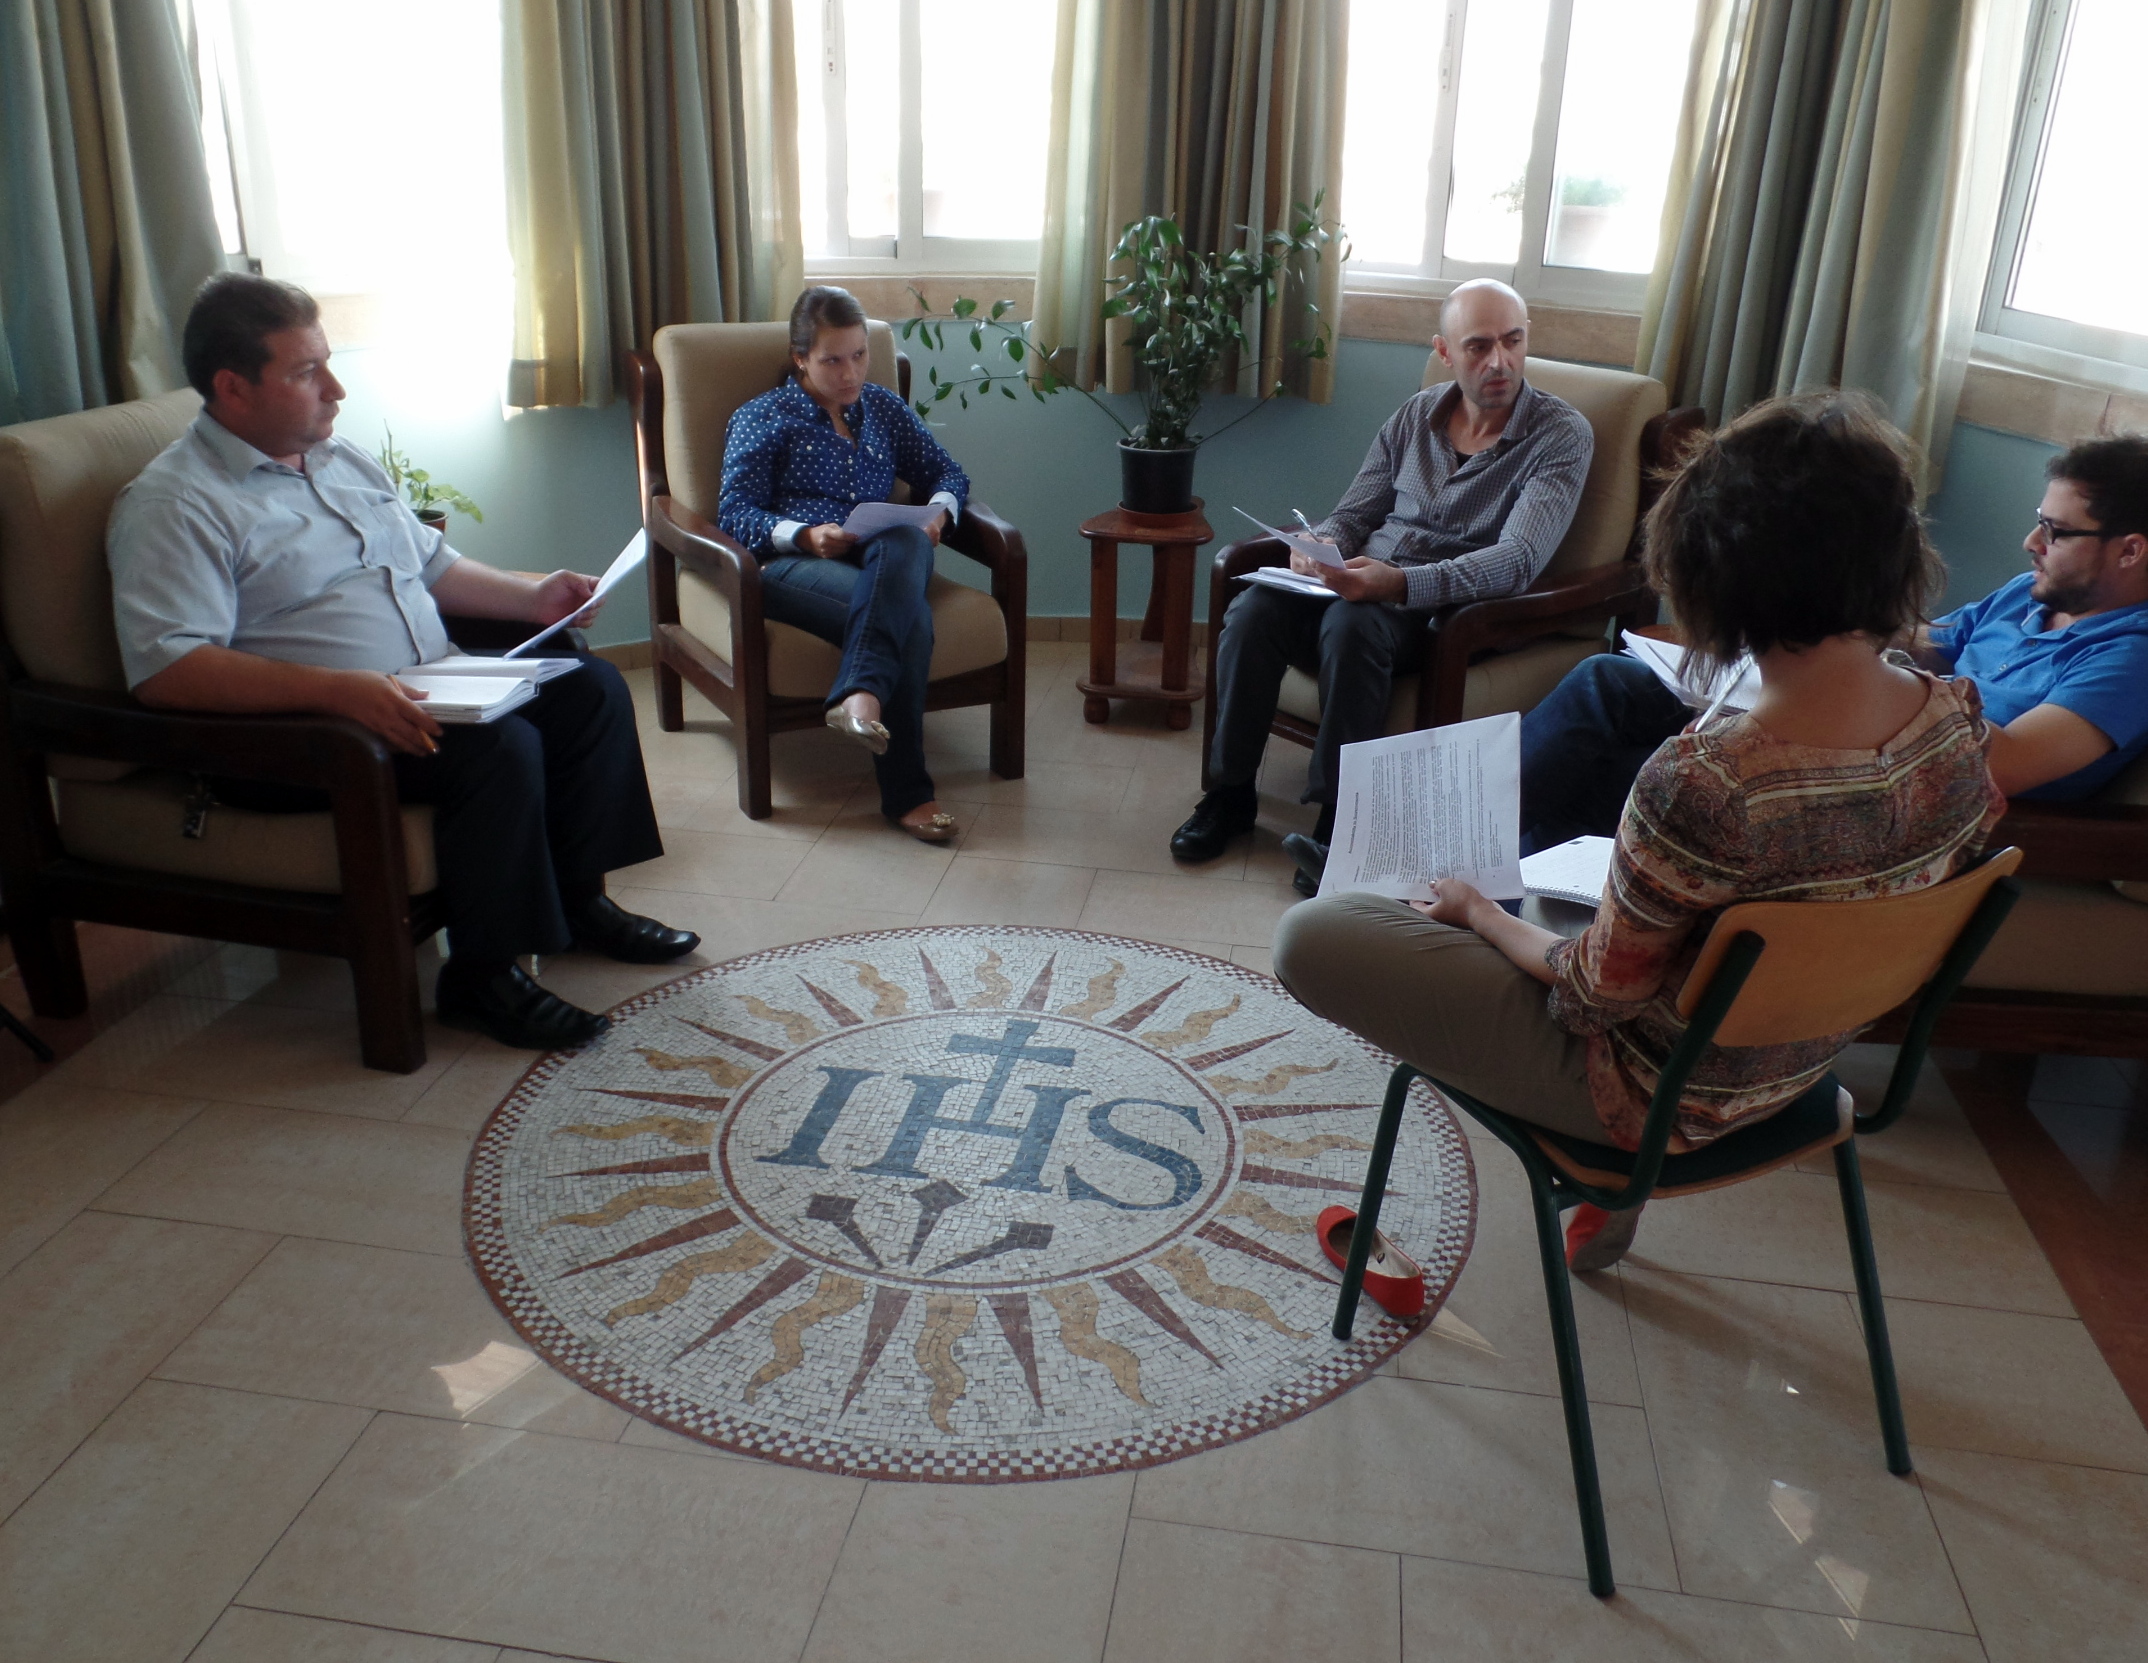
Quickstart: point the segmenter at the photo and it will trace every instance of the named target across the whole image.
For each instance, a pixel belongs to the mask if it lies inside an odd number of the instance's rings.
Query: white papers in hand
[[[1582,836],[1520,860],[1520,873],[1527,892],[1594,908],[1601,900],[1609,875],[1615,840],[1599,836]]]
[[[413,690],[427,695],[421,708],[443,725],[490,723],[536,697],[536,682],[520,676],[485,677],[454,674],[436,675],[421,671],[401,672],[395,678]]]
[[[1319,895],[1360,892],[1408,900],[1431,900],[1434,882],[1459,878],[1493,899],[1517,898],[1525,893],[1516,854],[1519,837],[1519,714],[1503,714],[1342,747],[1335,827]]]
[[[1684,647],[1625,631],[1621,651],[1646,665],[1666,687],[1692,708],[1736,714],[1751,709],[1759,700],[1761,684],[1757,666],[1748,654],[1731,665],[1725,666],[1703,687],[1685,679],[1686,653]]]
[[[1268,534],[1284,542],[1295,551],[1302,553],[1317,564],[1334,569],[1345,569],[1346,563],[1335,545],[1302,532],[1287,531],[1267,524],[1239,508],[1235,511]]]
[[[542,684],[581,667],[582,660],[574,657],[512,659],[473,655],[456,655],[417,666],[398,675],[421,673],[428,676],[465,676],[520,679]]]
[[[862,541],[897,526],[913,526],[921,529],[948,510],[941,503],[905,504],[878,501],[858,503],[839,529]]]
[[[579,618],[584,618],[626,577],[641,565],[646,555],[647,546],[646,531],[638,531],[602,575],[588,603],[578,612],[555,622],[509,650],[504,657],[518,658]]]
[[[1239,574],[1239,580],[1321,600],[1337,599],[1337,593],[1314,577],[1299,574],[1286,567],[1259,567],[1248,573]]]

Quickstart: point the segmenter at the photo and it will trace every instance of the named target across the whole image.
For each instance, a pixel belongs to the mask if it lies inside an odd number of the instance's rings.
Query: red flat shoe
[[[1392,1316],[1405,1321],[1421,1315],[1425,1305],[1424,1272],[1377,1228],[1374,1233],[1374,1250],[1365,1268],[1363,1291]],[[1316,1234],[1327,1257],[1340,1270],[1345,1270],[1357,1216],[1353,1209],[1335,1206],[1323,1209],[1316,1219]]]
[[[1572,1210],[1565,1233],[1566,1258],[1570,1269],[1583,1274],[1608,1269],[1622,1258],[1635,1239],[1641,1208],[1628,1209],[1614,1214],[1584,1201]]]

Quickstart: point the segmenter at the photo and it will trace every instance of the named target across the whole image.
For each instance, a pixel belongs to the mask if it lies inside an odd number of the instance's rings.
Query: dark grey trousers
[[[1384,736],[1393,677],[1415,668],[1423,656],[1428,617],[1375,602],[1321,601],[1250,584],[1228,605],[1217,651],[1216,727],[1209,760],[1212,785],[1223,790],[1251,783],[1258,773],[1285,672],[1294,665],[1317,677],[1322,715],[1304,800],[1333,805],[1342,745]]]

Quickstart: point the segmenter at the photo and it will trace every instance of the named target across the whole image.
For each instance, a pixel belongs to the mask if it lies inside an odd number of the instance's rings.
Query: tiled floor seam
[[[846,1523],[842,1539],[829,1563],[829,1568],[815,1601],[814,1611],[792,1662],[799,1663],[810,1652],[812,1636],[825,1606],[827,1595],[841,1567],[844,1554],[872,1485],[868,1482],[861,1484],[851,1517]]]
[[[133,1163],[114,1177],[105,1187],[62,1220],[19,1255],[14,1264],[0,1271],[0,1278],[4,1278],[53,1239],[84,1212],[95,1210],[97,1201],[129,1176],[196,1120],[211,1100],[183,1098],[178,1101],[196,1103],[194,1109],[177,1122]],[[167,1102],[173,1099],[148,1093],[130,1092],[130,1095],[145,1096]],[[110,1214],[106,1216],[141,1216]]]
[[[451,1252],[434,1252],[423,1248],[404,1246],[385,1248],[378,1241],[364,1241],[338,1236],[315,1235],[287,1231],[279,1233],[282,1238],[326,1242],[338,1245],[420,1254],[428,1257],[466,1260],[466,1255],[460,1246]],[[82,1212],[98,1212],[105,1216],[147,1219],[209,1228],[240,1229],[244,1227],[154,1212],[124,1212],[117,1209],[91,1205],[83,1207]],[[376,1122],[376,1124],[395,1125],[401,1122]],[[272,1232],[253,1232],[265,1235]]]
[[[248,1586],[287,1537],[290,1530],[318,1498],[321,1493],[348,1461],[352,1453],[370,1429],[381,1417],[382,1411],[368,1409],[367,1417],[333,1464],[285,1521],[275,1538],[240,1579],[225,1608],[245,1604],[244,1595]],[[278,1607],[258,1605],[249,1609],[282,1610]],[[292,1612],[286,1614],[312,1616],[316,1614]],[[276,1394],[251,1394],[263,1397]]]
[[[1984,1641],[1968,1591],[1954,1562],[1953,1554],[1925,1486],[1922,1474],[1915,1470],[1915,1447],[1912,1443],[1912,1471],[1908,1476],[1916,1486],[1950,1576],[1953,1582],[1971,1633],[1989,1659],[1989,1650]]]
[[[1701,1277],[1716,1281],[1789,1288],[1854,1297],[1854,1290],[1817,1283],[1753,1276],[1735,1276],[1715,1271],[1696,1271],[1639,1260],[1639,1266],[1664,1276]],[[1943,1308],[1976,1310],[2057,1321],[2082,1321],[2076,1310],[2063,1313],[2025,1309],[2017,1306],[1938,1299],[1918,1295],[1914,1302]],[[1880,1270],[1883,1296],[1889,1299],[1899,1297],[1885,1289],[1886,1265],[1882,1260]]]
[[[1663,1510],[1666,1542],[1670,1553],[1673,1574],[1679,1595],[1688,1595],[1677,1535],[1673,1528],[1653,1415],[1648,1406],[1646,1380],[1633,1330],[1632,1316],[1627,1303],[1627,1289],[1623,1270],[1615,1266],[1621,1307],[1627,1313],[1626,1332],[1644,1430],[1648,1439],[1651,1469],[1655,1478],[1658,1500]]]
[[[374,1623],[354,1622],[346,1619],[310,1618],[311,1614],[281,1611],[277,1608],[244,1604],[235,1598],[219,1611],[210,1627],[187,1655],[183,1663],[193,1663],[223,1617],[234,1609],[270,1612],[277,1615],[309,1617],[310,1621],[334,1622],[339,1627],[357,1630],[370,1634],[402,1636],[456,1645],[485,1647],[493,1643],[485,1641],[470,1642],[453,1636]],[[566,1654],[552,1654],[539,1651],[530,1655],[566,1658]],[[505,1647],[493,1647],[495,1659]],[[580,1663],[569,1658],[566,1663]]]

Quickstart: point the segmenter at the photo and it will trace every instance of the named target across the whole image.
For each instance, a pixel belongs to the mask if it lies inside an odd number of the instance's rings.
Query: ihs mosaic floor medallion
[[[561,1370],[633,1412],[728,1449],[825,1470],[896,1479],[982,1481],[1051,1478],[1144,1466],[1251,1435],[1309,1410],[1363,1378],[1415,1332],[1365,1304],[1350,1345],[1328,1333],[1338,1279],[1311,1232],[1322,1206],[1355,1201],[1388,1069],[1377,1051],[1302,1009],[1274,981],[1220,960],[1124,939],[1034,928],[950,928],[857,935],[771,950],[687,976],[621,1008],[598,1046],[541,1062],[488,1122],[471,1163],[465,1217],[473,1259],[515,1326]],[[1475,1187],[1466,1142],[1447,1108],[1420,1085],[1399,1142],[1382,1224],[1428,1271],[1428,1319],[1461,1267],[1472,1238]]]

